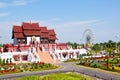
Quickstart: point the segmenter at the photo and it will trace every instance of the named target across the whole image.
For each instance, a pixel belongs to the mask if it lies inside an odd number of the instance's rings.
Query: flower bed
[[[52,64],[41,62],[37,62],[39,63],[26,63],[16,64],[8,65],[0,66],[0,74],[4,74],[13,73],[23,72],[30,71],[36,71],[50,69],[54,69],[58,67]]]
[[[110,58],[106,57],[108,58],[102,58],[104,59],[99,58],[87,59],[83,59],[79,61],[80,62],[76,64],[78,65],[81,65],[90,67],[103,69],[106,70],[113,71],[120,72],[120,66],[119,59],[114,58]]]

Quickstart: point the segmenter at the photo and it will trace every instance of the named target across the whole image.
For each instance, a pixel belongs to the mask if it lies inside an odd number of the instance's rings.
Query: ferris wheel
[[[84,41],[84,45],[85,44],[93,45],[94,41],[94,35],[91,29],[85,29],[83,33],[81,41],[82,40]]]

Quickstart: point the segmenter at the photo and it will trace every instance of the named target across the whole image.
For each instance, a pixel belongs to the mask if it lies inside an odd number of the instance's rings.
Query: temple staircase
[[[37,52],[40,58],[40,62],[50,63],[53,64],[54,62],[54,61],[48,52],[42,51],[41,51],[40,47],[37,47]]]

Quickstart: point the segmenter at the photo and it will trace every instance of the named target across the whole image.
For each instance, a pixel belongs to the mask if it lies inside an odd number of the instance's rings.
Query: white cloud
[[[26,5],[31,2],[33,2],[33,0],[15,0],[11,3],[13,3],[13,5],[18,6]]]
[[[0,8],[3,8],[8,6],[9,4],[4,2],[0,2]]]
[[[23,6],[29,4],[27,3],[31,3],[36,0],[11,0],[11,2],[0,2],[0,8],[3,8],[11,6]]]
[[[8,16],[10,14],[8,13],[0,13],[0,17]]]
[[[93,24],[98,22],[98,20],[89,20],[85,21],[75,21],[62,23],[61,26],[67,27],[71,26],[75,27],[73,26],[84,26]]]
[[[42,21],[44,20],[40,21],[41,24],[51,26],[52,26],[56,27],[54,26],[59,27],[65,27],[63,28],[68,27],[85,27],[86,26],[87,27],[97,23],[100,23],[100,21],[96,20],[92,20],[78,21],[70,21],[66,22],[61,20],[58,18],[55,18],[47,20]]]
[[[13,1],[13,5],[18,6],[22,5],[26,5],[27,3],[28,2],[21,0],[23,1],[20,1],[16,0],[18,1]]]

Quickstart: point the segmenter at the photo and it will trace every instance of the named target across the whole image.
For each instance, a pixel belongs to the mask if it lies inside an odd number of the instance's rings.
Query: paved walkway
[[[0,75],[0,80],[13,80],[13,78],[16,78],[24,76],[38,75],[42,75],[54,73],[63,72],[76,72],[80,73],[94,77],[100,78],[104,80],[120,80],[120,74],[114,74],[110,72],[97,69],[85,68],[87,67],[80,66],[80,67],[73,65],[75,64],[71,62],[69,63],[60,63],[56,65],[58,65],[64,67],[62,68],[51,70],[38,71],[32,72],[25,72],[12,74]]]

